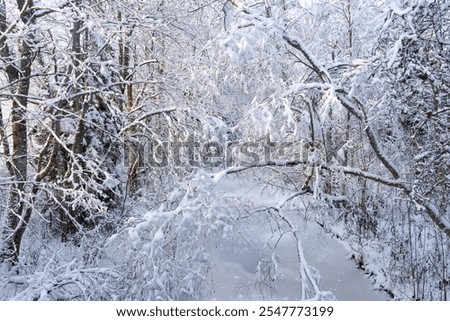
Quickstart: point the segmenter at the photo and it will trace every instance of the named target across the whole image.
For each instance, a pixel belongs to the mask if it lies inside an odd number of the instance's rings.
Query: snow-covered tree
[[[281,240],[292,240],[298,271],[298,296],[303,299],[332,299],[334,295],[321,289],[319,273],[307,262],[303,248],[306,222],[315,222],[348,244],[359,266],[374,274],[377,286],[402,299],[447,299],[450,230],[449,203],[449,146],[448,29],[450,4],[441,0],[381,1],[328,0],[312,1],[276,0],[180,1],[0,0],[0,133],[2,158],[1,177],[1,250],[0,298],[29,299],[175,300],[204,299],[212,291],[213,249],[225,239],[247,245],[243,231],[255,225],[270,232],[256,270],[256,284],[263,298],[273,298],[280,275],[277,253]],[[238,183],[254,184],[247,195],[239,195]]]
[[[449,122],[450,118],[448,77],[450,72],[446,57],[449,50],[449,5],[442,1],[407,1],[400,3],[392,3],[385,17],[385,22],[376,48],[381,55],[375,78],[382,81],[385,92],[380,98],[380,104],[376,110],[381,117],[380,128],[383,132],[397,162],[402,169],[405,179],[410,185],[410,195],[415,206],[400,206],[397,217],[393,218],[391,223],[395,232],[394,240],[402,246],[392,247],[392,254],[395,258],[393,266],[403,274],[401,282],[407,283],[407,297],[420,300],[447,299],[448,285],[448,254],[450,242],[448,193],[450,185],[447,173],[450,158],[449,149]]]

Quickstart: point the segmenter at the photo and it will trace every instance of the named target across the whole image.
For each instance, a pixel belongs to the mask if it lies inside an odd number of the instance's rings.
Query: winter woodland
[[[346,246],[354,263],[368,275],[375,288],[383,290],[394,300],[449,300],[450,267],[450,0],[147,0],[0,0],[0,300],[205,300],[215,292],[215,252],[227,243],[239,255],[259,250],[253,286],[266,299],[274,299],[283,266],[278,251],[283,242],[289,242],[296,268],[298,299],[333,300],[334,294],[321,288],[320,273],[305,257],[304,244],[310,242],[306,226],[317,227]]]

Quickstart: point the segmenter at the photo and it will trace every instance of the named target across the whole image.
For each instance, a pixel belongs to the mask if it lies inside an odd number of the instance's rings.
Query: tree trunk
[[[74,19],[72,25],[72,63],[69,69],[69,74],[74,74],[75,82],[73,85],[73,94],[74,96],[72,110],[78,117],[78,122],[73,145],[72,150],[75,156],[83,153],[83,142],[85,135],[85,129],[84,118],[87,106],[84,100],[84,95],[78,95],[82,89],[82,74],[80,70],[81,63],[83,59],[82,46],[82,37],[81,37],[83,22],[77,9],[81,6],[81,0],[72,0],[73,6]],[[67,242],[69,235],[71,232],[71,220],[77,215],[76,210],[67,205],[71,200],[71,196],[66,194],[63,198],[61,195],[57,195],[61,200],[61,205],[59,211],[60,229],[62,242]],[[66,182],[62,188],[65,189],[73,189],[72,182]],[[72,167],[67,165],[65,176],[67,177],[71,176]],[[74,174],[74,180],[76,184],[79,181],[78,174]],[[67,159],[68,164],[71,160]],[[60,130],[58,126],[58,131]]]
[[[33,54],[30,44],[34,40],[33,34],[29,31],[20,46],[20,57],[18,60],[18,66],[13,63],[14,60],[6,43],[6,35],[3,35],[0,41],[2,58],[10,62],[6,68],[9,84],[17,83],[17,89],[13,98],[11,107],[12,135],[12,145],[11,166],[6,165],[12,172],[13,182],[10,187],[10,192],[8,206],[8,211],[6,215],[5,238],[5,242],[3,252],[1,256],[1,261],[8,261],[14,265],[18,263],[22,238],[31,217],[32,210],[27,207],[25,197],[27,193],[26,189],[28,156],[27,144],[28,140],[27,133],[27,107],[30,84],[31,66],[33,58]],[[32,1],[17,0],[18,8],[21,12],[21,19],[24,24],[28,25],[32,23],[32,13],[29,8],[33,6]],[[6,7],[3,1],[0,4],[0,28],[3,33],[6,29]]]
[[[129,39],[133,33],[134,25],[131,29],[125,32],[121,27],[122,35],[119,44],[119,63],[121,66],[121,77],[125,83],[122,88],[122,92],[127,100],[124,108],[126,112],[131,113],[133,106],[133,87],[131,83],[133,77],[129,72],[131,58],[130,53],[130,47],[131,45]],[[136,192],[138,188],[138,174],[140,163],[139,147],[131,139],[127,141],[126,145],[128,161],[128,184],[129,188],[132,193]],[[119,11],[118,16],[119,21],[122,22],[122,13]]]

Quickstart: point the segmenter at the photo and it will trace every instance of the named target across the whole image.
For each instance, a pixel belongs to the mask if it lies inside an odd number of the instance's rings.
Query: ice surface
[[[347,250],[336,240],[322,232],[319,227],[309,226],[309,234],[310,242],[305,242],[305,255],[309,264],[319,271],[322,278],[321,291],[330,291],[336,296],[337,300],[358,301],[374,301],[387,300],[388,296],[384,293],[373,289],[371,282],[362,271],[358,269],[353,261],[349,259]],[[259,249],[241,251],[229,243],[223,249],[216,249],[214,262],[216,266],[213,275],[215,292],[210,299],[215,300],[258,300],[263,299],[258,289],[255,285],[256,278],[255,274],[258,262],[261,257]],[[286,238],[279,243],[277,252],[279,264],[278,265],[281,276],[277,283],[277,291],[272,300],[300,300],[300,289],[297,257],[291,253],[295,253],[294,242]],[[253,235],[262,235],[258,232]]]
[[[296,252],[295,241],[292,235],[287,234],[277,243],[269,224],[257,217],[252,220],[246,220],[240,228],[245,243],[239,245],[239,241],[221,240],[212,251],[215,266],[212,278],[215,290],[210,299],[215,300],[260,300],[264,299],[281,300],[299,300],[301,296],[300,287],[299,264]],[[302,241],[306,258],[309,265],[318,270],[321,276],[321,282],[320,287],[322,291],[331,291],[338,300],[387,300],[388,296],[382,292],[373,289],[370,279],[366,277],[363,271],[359,270],[354,262],[348,258],[349,253],[339,242],[327,235],[314,221],[303,224],[299,222],[299,233],[302,237]],[[256,181],[248,179],[242,180],[231,179],[226,176],[215,189],[238,198],[247,197],[253,201],[255,206],[261,205],[270,206],[271,202],[275,204],[280,200],[274,195],[267,197]],[[255,285],[257,268],[258,264],[268,253],[267,243],[272,245],[276,244],[276,257],[279,275],[275,283],[276,291],[270,294],[262,294],[259,287]]]

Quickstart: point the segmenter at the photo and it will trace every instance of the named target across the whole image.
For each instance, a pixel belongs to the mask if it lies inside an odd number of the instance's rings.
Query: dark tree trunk
[[[26,189],[27,175],[28,154],[27,145],[28,141],[27,132],[27,111],[28,97],[30,85],[31,67],[33,56],[33,51],[30,45],[33,41],[33,34],[29,31],[20,45],[20,55],[17,66],[15,63],[9,48],[6,43],[6,37],[5,33],[0,39],[1,53],[2,58],[9,62],[5,68],[12,91],[14,91],[14,97],[11,105],[12,137],[12,152],[10,160],[6,160],[8,169],[14,180],[10,187],[10,192],[8,206],[8,211],[6,215],[6,224],[4,234],[5,238],[5,242],[1,260],[17,264],[19,258],[21,242],[31,216],[32,211],[26,204],[25,198],[27,193]],[[32,23],[31,0],[26,1],[18,0],[17,5],[22,14],[21,19],[24,24],[28,25]],[[0,28],[3,33],[6,29],[6,7],[3,1],[0,4]],[[6,138],[3,138],[3,145],[7,145]],[[5,152],[9,153],[9,149]],[[15,85],[17,89],[14,90]]]

